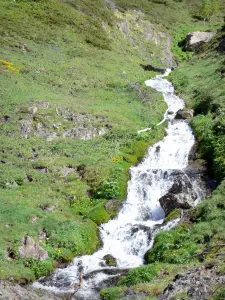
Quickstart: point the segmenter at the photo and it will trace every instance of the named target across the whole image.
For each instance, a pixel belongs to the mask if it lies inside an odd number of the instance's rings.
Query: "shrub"
[[[126,276],[119,281],[119,285],[123,285],[130,286],[145,282],[149,282],[150,281],[157,275],[158,269],[156,266],[152,265],[147,265],[149,266],[143,266],[133,269],[130,270]]]
[[[191,235],[185,227],[181,226],[169,231],[165,231],[161,232],[156,236],[153,248],[148,251],[145,256],[145,259],[148,263],[159,262],[178,264],[182,264],[187,263],[194,259],[194,255],[199,247],[192,239]]]

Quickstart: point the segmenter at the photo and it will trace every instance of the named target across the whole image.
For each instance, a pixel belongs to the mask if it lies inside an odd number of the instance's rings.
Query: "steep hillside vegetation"
[[[145,88],[143,82],[153,74],[145,72],[139,67],[140,63],[149,63],[166,66],[175,64],[169,50],[174,36],[173,50],[179,52],[176,40],[181,40],[190,28],[204,27],[204,22],[194,18],[198,14],[200,1],[151,0],[131,1],[120,0],[110,1],[51,0],[45,1],[18,0],[14,1],[2,0],[0,14],[0,39],[1,43],[0,72],[1,77],[0,152],[1,157],[0,186],[0,279],[25,283],[50,272],[59,263],[69,262],[75,255],[93,252],[99,244],[97,225],[106,221],[115,214],[126,193],[126,183],[129,177],[128,168],[142,158],[148,146],[164,136],[164,127],[156,127],[166,107],[159,95],[150,89]],[[19,249],[22,245],[21,239],[29,235],[48,252],[48,260],[39,260],[23,257]],[[150,126],[153,130],[142,135],[137,135],[138,130]],[[105,208],[105,204],[108,199],[116,199],[110,210]],[[209,26],[217,27],[221,20],[220,14]]]

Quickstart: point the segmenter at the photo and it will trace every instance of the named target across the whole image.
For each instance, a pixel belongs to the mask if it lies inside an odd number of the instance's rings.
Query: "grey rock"
[[[21,120],[21,126],[20,133],[21,137],[28,138],[32,128],[32,119],[27,119],[29,120]]]
[[[186,174],[179,174],[181,175],[177,175],[177,177],[174,182],[168,193],[160,198],[159,201],[166,215],[166,216],[176,208],[187,209],[188,209],[194,206],[194,202],[197,198],[197,195],[193,189],[192,183]]]
[[[140,64],[141,67],[146,71],[152,71],[157,72],[164,73],[166,72],[166,68],[155,66],[154,66],[150,64],[146,65]]]
[[[109,199],[111,200],[107,200],[104,205],[104,206],[106,210],[106,211],[110,211],[117,210],[119,205],[118,201],[113,199]]]
[[[202,32],[200,31],[195,31],[197,32],[192,32],[187,35],[185,43],[185,49],[188,51],[197,51],[200,47],[211,39],[215,34],[215,32],[209,31]]]
[[[176,113],[175,119],[178,119],[189,120],[193,118],[194,112],[192,109],[180,109],[182,110],[178,110],[177,115]]]
[[[69,175],[74,173],[75,172],[75,168],[71,167],[70,167],[64,166],[66,167],[62,167],[60,171],[61,175],[61,177],[67,177]]]
[[[164,290],[156,299],[163,300],[170,300],[175,299],[177,294],[181,292],[186,293],[191,299],[196,300],[202,300],[209,299],[209,297],[215,289],[215,284],[220,283],[221,285],[225,283],[225,276],[223,273],[222,275],[217,273],[216,268],[213,268],[211,271],[204,266],[199,267],[194,267],[190,269],[185,273],[181,275],[181,274],[176,275],[174,280]]]
[[[35,290],[29,287],[26,288],[16,284],[7,283],[1,280],[0,285],[0,299],[3,300],[47,300],[45,299],[52,300],[63,299],[63,296],[59,295],[55,295],[52,293],[42,290]]]
[[[48,259],[48,253],[43,248],[39,246],[39,244],[34,241],[31,236],[26,235],[22,240],[22,244],[19,248],[19,256],[22,258],[32,258],[38,260],[44,260]]]

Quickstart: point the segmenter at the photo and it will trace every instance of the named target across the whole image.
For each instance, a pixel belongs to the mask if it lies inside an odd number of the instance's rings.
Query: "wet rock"
[[[149,64],[147,65],[140,64],[141,67],[146,71],[152,71],[157,72],[164,73],[166,72],[166,68],[155,66]]]
[[[115,266],[117,266],[117,262],[116,260],[112,255],[108,254],[107,256],[106,254],[103,258],[103,259],[105,262],[107,266],[117,267]]]
[[[194,206],[194,202],[197,198],[197,195],[193,189],[192,182],[191,184],[190,180],[186,174],[182,174],[184,175],[178,175],[168,193],[160,198],[159,201],[166,215],[167,217],[175,208],[188,209]]]
[[[48,253],[43,248],[39,246],[39,244],[34,241],[31,236],[26,235],[22,240],[22,246],[19,247],[19,256],[22,258],[32,258],[38,260],[44,260],[48,259]]]
[[[195,31],[197,32],[192,32],[187,35],[185,43],[185,49],[188,51],[197,51],[200,47],[211,39],[215,34],[215,32],[209,31],[202,32],[200,31]]]
[[[189,120],[193,118],[194,112],[192,109],[181,109],[179,110],[178,111],[176,115],[175,118],[176,119],[179,120],[177,119]]]

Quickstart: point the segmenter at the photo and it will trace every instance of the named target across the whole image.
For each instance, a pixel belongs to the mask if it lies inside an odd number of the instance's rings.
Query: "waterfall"
[[[168,106],[163,119],[158,125],[168,119],[168,123],[167,134],[163,140],[150,147],[146,156],[140,164],[130,169],[131,178],[128,184],[127,193],[127,198],[117,217],[107,223],[100,226],[100,233],[103,245],[101,249],[92,255],[87,255],[75,258],[72,264],[66,268],[56,270],[52,276],[41,283],[37,282],[32,285],[36,288],[42,288],[57,292],[74,292],[70,285],[73,282],[79,282],[79,276],[81,269],[84,275],[82,286],[75,295],[75,299],[99,299],[97,290],[101,287],[103,282],[118,275],[119,270],[136,267],[142,265],[145,252],[153,245],[153,236],[163,222],[165,216],[164,212],[159,203],[159,199],[168,192],[174,182],[174,177],[170,175],[172,171],[177,170],[181,171],[187,167],[189,152],[194,143],[194,137],[188,123],[184,120],[174,120],[176,112],[184,107],[184,103],[175,93],[173,85],[163,77],[170,73],[168,71],[163,75],[159,75],[152,79],[146,81],[145,84],[153,88],[162,93]],[[103,257],[109,254],[116,258],[117,262],[117,267],[109,267],[105,265]],[[168,229],[175,225],[176,220],[165,227],[164,229]]]

